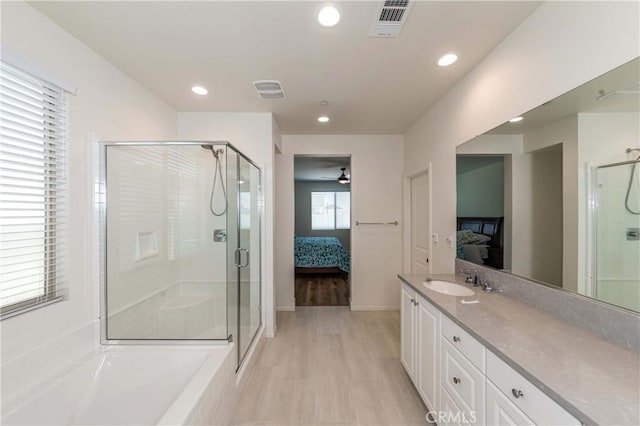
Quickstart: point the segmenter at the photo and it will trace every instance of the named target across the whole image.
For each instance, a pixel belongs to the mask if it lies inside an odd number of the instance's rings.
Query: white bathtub
[[[234,375],[234,344],[225,345],[189,346],[103,346],[42,381],[8,407],[3,407],[2,424],[77,425],[124,425],[187,424],[202,414],[198,412],[217,403],[211,400],[211,389],[219,389],[222,396]]]

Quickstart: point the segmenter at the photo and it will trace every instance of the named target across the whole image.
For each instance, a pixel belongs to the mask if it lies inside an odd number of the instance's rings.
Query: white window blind
[[[323,230],[350,229],[350,192],[342,191],[344,192],[311,192],[311,218],[312,230]]]
[[[62,299],[66,287],[65,268],[67,216],[66,146],[67,108],[67,93],[60,88],[4,62],[0,62],[0,317],[3,319]]]

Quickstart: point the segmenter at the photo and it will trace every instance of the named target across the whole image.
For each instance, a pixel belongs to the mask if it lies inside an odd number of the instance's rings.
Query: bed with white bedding
[[[504,217],[457,217],[457,257],[468,261],[474,263],[492,267],[499,269],[503,269],[504,265],[503,234],[503,229]]]

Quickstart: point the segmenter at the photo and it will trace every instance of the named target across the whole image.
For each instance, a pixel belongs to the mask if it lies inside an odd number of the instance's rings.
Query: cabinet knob
[[[414,301],[414,305],[417,305],[415,306],[419,305],[419,302],[415,300]]]
[[[453,336],[453,341],[455,342],[459,342],[461,341],[460,337],[456,336]]]
[[[410,299],[411,303],[415,303],[415,302],[414,298],[412,298]]]
[[[453,377],[453,380],[454,384],[459,384],[461,381],[461,379],[456,377]]]
[[[523,392],[520,390],[513,388],[512,387],[512,392],[513,396],[517,399],[524,396]]]

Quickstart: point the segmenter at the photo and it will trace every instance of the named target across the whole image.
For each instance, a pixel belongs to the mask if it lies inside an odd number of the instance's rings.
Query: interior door
[[[243,360],[249,346],[261,323],[260,306],[260,219],[258,202],[260,195],[260,170],[240,155],[238,161],[239,171],[238,183],[239,231],[239,237],[237,255],[239,282],[239,336],[238,340],[239,352],[239,364]]]
[[[424,173],[411,178],[411,272],[414,274],[424,274],[430,272],[430,231],[429,227],[430,219],[430,210],[429,177],[429,173]]]

